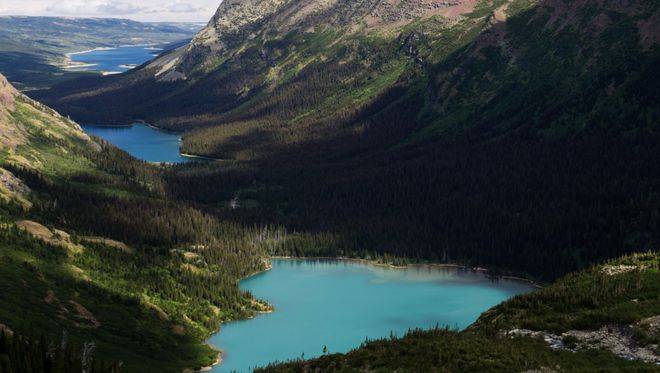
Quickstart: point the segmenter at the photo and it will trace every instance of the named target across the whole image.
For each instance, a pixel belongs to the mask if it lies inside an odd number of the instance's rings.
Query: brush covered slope
[[[301,360],[271,365],[256,371],[261,372],[421,372],[444,372],[467,371],[492,372],[530,371],[549,372],[574,371],[625,371],[656,372],[660,358],[660,254],[651,252],[628,256],[566,276],[550,286],[532,293],[515,297],[486,312],[471,326],[463,332],[440,329],[425,331],[412,331],[402,338],[393,338],[366,342],[361,347],[346,354],[332,354],[308,361]]]
[[[225,320],[249,316],[266,307],[238,289],[237,280],[264,267],[261,257],[263,250],[255,234],[235,224],[221,221],[192,207],[167,197],[163,190],[159,167],[135,159],[98,139],[91,139],[75,123],[20,93],[0,76],[0,300],[0,371],[126,371],[179,371],[212,364],[219,354],[203,342]]]
[[[75,118],[96,123],[123,123],[139,117],[169,129],[184,130],[183,152],[219,158],[224,162],[183,167],[170,176],[169,191],[180,198],[212,205],[221,215],[243,222],[286,225],[294,233],[271,253],[293,255],[383,256],[482,265],[550,280],[598,260],[657,245],[660,238],[660,162],[658,58],[658,1],[627,1],[498,0],[490,1],[342,1],[299,0],[254,2],[243,0],[224,2],[210,23],[190,44],[122,76],[81,80],[35,94]]]

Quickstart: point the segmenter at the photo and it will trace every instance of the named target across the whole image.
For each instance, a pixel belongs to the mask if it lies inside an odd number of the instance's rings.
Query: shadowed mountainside
[[[198,368],[215,362],[219,352],[203,343],[222,321],[250,316],[267,307],[238,289],[237,280],[265,267],[262,257],[265,249],[254,235],[265,235],[263,230],[251,231],[231,222],[221,220],[165,195],[159,166],[137,160],[99,139],[92,139],[74,122],[17,91],[0,74],[0,298],[0,372],[44,371],[56,372],[89,371],[109,372],[150,370],[180,372],[185,368]]]
[[[137,117],[171,129],[185,129],[183,151],[237,162],[182,167],[167,186],[178,197],[213,205],[217,213],[242,222],[285,225],[315,244],[277,248],[279,254],[380,255],[487,265],[550,279],[599,259],[657,245],[660,231],[658,188],[659,115],[658,100],[658,2],[650,2],[529,0],[437,3],[432,1],[360,2],[354,1],[267,1],[245,13],[246,1],[227,2],[191,44],[123,76],[82,80],[36,94],[77,119],[118,123]],[[225,210],[224,203],[238,196],[249,201],[241,209]]]

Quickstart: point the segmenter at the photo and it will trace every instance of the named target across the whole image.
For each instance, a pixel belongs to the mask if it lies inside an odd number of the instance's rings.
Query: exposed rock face
[[[0,114],[6,111],[13,110],[14,106],[14,98],[18,93],[16,90],[7,80],[1,73],[0,75]]]
[[[0,75],[0,149],[6,149],[13,150],[18,145],[25,143],[26,139],[25,131],[12,124],[10,118],[10,114],[14,111],[16,99],[20,94],[7,80],[1,73]]]
[[[660,329],[660,316],[655,316],[641,321],[636,325],[626,325],[622,326],[612,325],[608,325],[594,331],[589,331],[571,330],[559,335],[543,331],[534,331],[526,329],[514,329],[505,333],[509,336],[526,336],[543,339],[552,349],[566,349],[574,351],[580,349],[602,348],[610,351],[614,354],[625,359],[632,360],[639,360],[652,363],[660,364],[660,355],[657,354],[657,345],[641,346],[638,345],[633,336],[633,328],[637,327],[650,325],[650,328],[654,330]],[[568,345],[565,341],[568,337],[576,341],[575,345]]]
[[[0,197],[8,201],[14,201],[19,203],[26,210],[30,208],[32,204],[27,198],[31,191],[29,187],[24,182],[9,171],[3,168],[0,168]]]
[[[272,14],[284,4],[292,0],[225,0],[221,4],[213,17],[205,28],[199,32],[197,36],[192,41],[191,45],[198,45],[203,44],[211,46],[214,44],[223,42],[221,36],[241,31],[247,26],[253,25],[265,19]]]
[[[271,15],[285,3],[292,0],[224,0],[207,26],[198,33],[187,48],[180,61],[179,70],[185,73],[197,67],[201,61],[202,66],[210,55],[216,54],[228,48],[235,41],[239,43],[241,38],[250,37],[249,32]]]
[[[283,35],[295,29],[303,31],[319,27],[345,27],[355,31],[367,28],[385,28],[402,26],[416,19],[437,15],[453,18],[471,12],[478,0],[224,0],[206,27],[199,32],[189,45],[172,54],[155,61],[152,65],[161,67],[156,75],[160,81],[171,81],[185,79],[194,71],[211,65],[214,59],[225,54],[231,55],[233,49],[260,35]]]

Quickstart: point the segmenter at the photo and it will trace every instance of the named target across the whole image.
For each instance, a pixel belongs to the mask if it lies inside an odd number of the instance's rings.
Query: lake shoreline
[[[264,306],[270,307],[270,310],[267,311],[255,310],[255,315],[250,316],[245,318],[228,320],[220,323],[210,335],[206,340],[206,344],[213,349],[218,351],[218,355],[216,361],[211,365],[200,368],[197,372],[207,372],[212,370],[214,366],[222,364],[224,351],[218,347],[211,344],[208,340],[214,335],[221,332],[221,328],[222,324],[243,320],[249,320],[253,318],[259,314],[265,314],[274,312],[274,307],[264,301],[253,298],[255,301]],[[250,278],[269,271],[273,268],[271,262],[265,262],[265,269],[255,271],[240,279],[239,282],[246,279]]]
[[[218,354],[216,361],[212,364],[211,365],[202,367],[198,370],[195,372],[207,372],[212,370],[214,366],[221,364],[222,360],[222,351],[219,351]],[[215,349],[213,346],[207,343],[210,346]]]
[[[263,269],[252,272],[241,278],[240,282],[268,272],[277,265],[275,261],[279,260],[288,261],[325,261],[334,262],[341,266],[341,262],[351,263],[355,265],[368,266],[397,270],[413,268],[430,269],[447,269],[449,274],[456,272],[457,275],[477,276],[474,278],[481,278],[485,283],[489,279],[487,275],[488,268],[478,267],[474,267],[452,263],[412,263],[404,265],[397,265],[361,258],[319,256],[315,257],[299,257],[272,255],[274,256],[263,256],[264,264]],[[227,320],[221,323],[218,327],[206,340],[210,346],[217,348],[221,351],[221,358],[219,362],[211,366],[211,371],[215,365],[229,364],[228,367],[233,367],[234,362],[229,362],[226,358],[225,352],[218,346],[224,346],[222,337],[216,337],[225,333],[231,333],[227,336],[232,336],[234,332],[226,330],[226,325],[239,321],[248,320],[255,318],[260,314],[265,313],[270,313],[277,310],[269,310],[266,312],[262,312],[255,310],[254,314],[245,318]],[[510,280],[509,284],[516,286],[525,285],[531,291],[541,287],[528,279],[512,276],[498,276],[499,279]],[[256,293],[253,299],[268,299],[268,293]],[[268,304],[266,301],[260,300],[258,301],[263,304]],[[502,286],[512,286],[502,282]],[[258,281],[270,281],[262,279]],[[487,309],[495,306],[495,303]],[[313,265],[312,262],[306,265]],[[485,308],[483,312],[488,311]]]
[[[374,266],[393,269],[404,269],[418,267],[443,268],[451,268],[465,270],[482,273],[487,276],[489,269],[485,267],[474,267],[452,263],[411,263],[403,265],[396,265],[389,263],[384,263],[371,259],[344,257],[303,257],[281,256],[271,256],[267,259],[307,260],[332,260],[351,261]],[[538,289],[542,289],[544,286],[536,281],[523,277],[511,275],[502,275],[500,276],[494,276],[494,278],[514,281],[528,284]]]
[[[89,127],[106,128],[132,128],[134,124],[111,124],[113,125],[107,124],[109,125],[101,124],[82,124],[80,125],[84,128],[85,126]]]
[[[130,124],[84,124],[85,126],[105,128],[131,128],[136,124],[145,125],[155,130],[170,134],[183,136],[186,131],[181,131],[163,128],[151,123],[149,123],[142,119],[135,119],[130,121]],[[179,152],[180,156],[185,158],[206,160],[209,161],[231,161],[228,159],[218,158],[194,154],[189,153]]]
[[[187,158],[198,159],[206,160],[211,161],[224,161],[224,159],[216,158],[209,157],[191,154],[185,153],[180,153],[180,155]]]
[[[96,64],[87,63],[81,62],[73,61],[72,56],[77,55],[89,53],[97,51],[108,50],[113,50],[117,48],[111,47],[98,47],[91,49],[82,51],[74,52],[69,52],[64,54],[64,62],[58,66],[66,70],[78,68],[93,67],[98,65]]]
[[[97,66],[99,65],[95,63],[89,63],[74,61],[71,56],[91,53],[99,51],[106,51],[115,50],[121,48],[143,48],[152,52],[151,54],[155,59],[158,55],[158,52],[162,51],[162,48],[156,48],[157,43],[150,43],[142,44],[99,47],[86,50],[65,53],[62,59],[57,59],[62,62],[55,63],[55,66],[65,70],[82,69]],[[104,76],[122,73],[122,71],[99,71],[91,69],[93,70],[80,70],[83,71],[94,72]],[[139,66],[140,64],[127,64],[118,66],[129,70]]]

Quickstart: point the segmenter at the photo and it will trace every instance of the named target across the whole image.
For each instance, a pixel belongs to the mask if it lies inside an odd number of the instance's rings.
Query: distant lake
[[[162,49],[148,46],[122,46],[114,48],[100,48],[88,51],[73,53],[68,54],[69,58],[79,66],[73,64],[66,68],[70,71],[98,71],[107,74],[111,74],[124,72],[142,64],[152,59],[161,52]]]
[[[275,307],[275,313],[262,314],[253,319],[233,322],[221,326],[220,332],[212,336],[208,342],[224,351],[223,362],[213,368],[212,372],[247,372],[256,366],[262,366],[274,361],[299,358],[304,353],[305,359],[322,355],[323,345],[327,346],[330,353],[345,352],[357,347],[368,338],[389,337],[391,332],[402,337],[410,328],[431,328],[437,325],[462,329],[473,323],[482,312],[515,295],[531,291],[532,287],[526,283],[504,280],[493,282],[480,273],[452,268],[418,266],[402,269],[379,267],[353,261],[331,260],[273,260],[271,270],[241,281],[240,289],[250,291],[256,297],[267,301]]]
[[[97,136],[104,139],[137,158],[152,162],[160,162],[177,163],[189,161],[189,159],[180,155],[180,150],[181,138],[180,134],[159,130],[144,124],[137,123],[129,127],[115,127],[86,125],[82,125],[83,130],[88,134]]]

